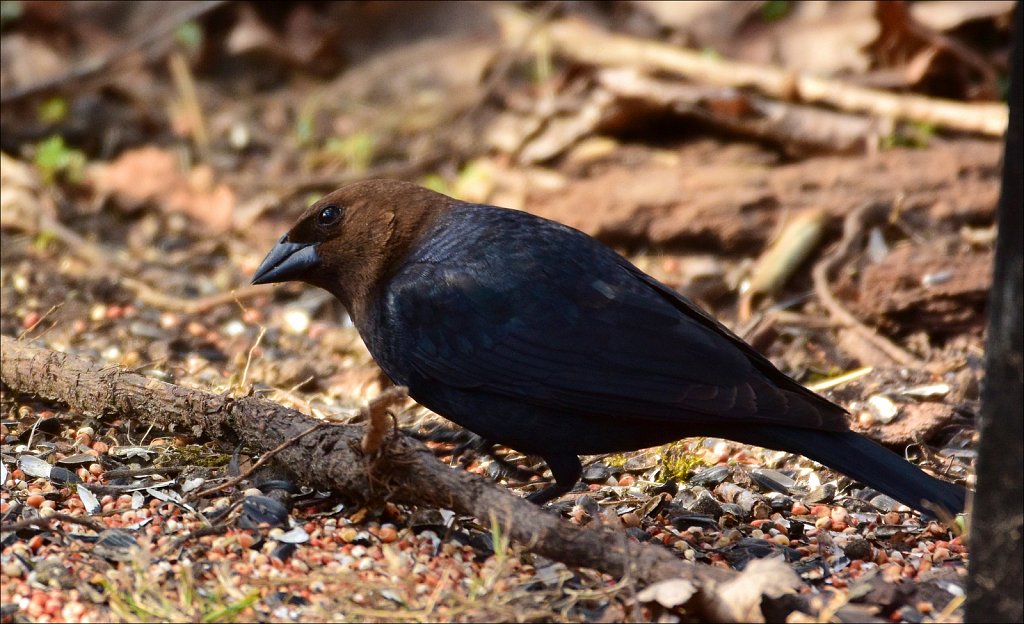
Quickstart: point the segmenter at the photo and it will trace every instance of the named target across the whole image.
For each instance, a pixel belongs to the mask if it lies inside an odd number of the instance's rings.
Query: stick
[[[1008,121],[1008,109],[1004,103],[966,103],[914,95],[898,94],[853,85],[837,80],[820,78],[775,67],[712,58],[700,52],[657,42],[605,32],[579,19],[566,18],[549,23],[539,37],[546,37],[555,50],[581,64],[602,67],[630,67],[651,72],[665,72],[703,83],[736,88],[751,88],[765,95],[785,100],[827,105],[843,111],[867,113],[880,117],[932,124],[937,127],[971,132],[998,137],[1005,133]],[[524,30],[532,25],[532,21],[517,9],[503,7],[495,12],[505,41],[521,41]]]
[[[361,446],[363,425],[337,425],[319,429],[319,435],[303,437],[281,448],[277,455],[279,464],[294,475],[300,483],[331,490],[357,500],[369,501],[375,492],[383,492],[394,503],[445,507],[488,523],[493,514],[512,539],[536,553],[575,566],[588,567],[620,577],[627,575],[643,584],[675,578],[689,579],[699,590],[691,605],[696,612],[721,618],[714,610],[718,588],[738,576],[735,572],[681,561],[665,548],[622,539],[621,531],[575,527],[476,474],[447,467],[435,459],[428,447],[402,434],[383,447],[380,458],[372,462],[376,472],[370,476]],[[0,380],[12,390],[65,403],[75,409],[117,414],[197,436],[238,440],[254,449],[273,450],[275,441],[294,438],[318,422],[277,404],[254,397],[234,398],[165,383],[111,367],[103,367],[69,354],[53,352],[0,336]]]
[[[890,208],[882,203],[867,202],[851,212],[844,221],[843,236],[834,251],[815,265],[812,271],[812,276],[815,292],[822,304],[833,318],[843,325],[852,329],[856,335],[892,361],[903,366],[912,366],[919,369],[924,367],[925,363],[909,352],[900,347],[860,321],[837,300],[832,293],[828,282],[830,273],[851,255],[854,247],[861,240],[865,230],[865,223],[887,213]],[[877,367],[889,362],[867,362],[867,364]]]

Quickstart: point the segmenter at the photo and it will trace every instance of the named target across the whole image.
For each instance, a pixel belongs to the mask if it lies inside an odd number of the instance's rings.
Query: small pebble
[[[850,559],[864,561],[872,561],[874,556],[873,548],[867,540],[858,537],[850,540],[843,548],[845,555]]]
[[[35,311],[31,311],[26,314],[23,320],[23,324],[22,325],[24,329],[30,329],[38,323],[42,317],[39,312]]]
[[[711,453],[711,461],[716,464],[723,462],[728,460],[732,452],[732,445],[723,440],[719,440],[714,446]]]
[[[286,331],[298,335],[304,334],[308,330],[311,320],[309,314],[303,309],[293,307],[287,309],[284,313],[283,318]]]
[[[61,612],[61,617],[66,621],[72,622],[81,620],[86,611],[86,606],[80,602],[74,601],[63,605]]]
[[[246,328],[242,322],[236,319],[227,323],[224,327],[224,332],[226,336],[233,337],[238,336],[244,333]]]

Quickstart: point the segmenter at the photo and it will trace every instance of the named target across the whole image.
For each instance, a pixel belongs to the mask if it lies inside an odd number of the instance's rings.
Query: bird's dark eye
[[[330,204],[321,209],[317,217],[318,224],[324,227],[334,225],[339,219],[342,212],[338,205]]]

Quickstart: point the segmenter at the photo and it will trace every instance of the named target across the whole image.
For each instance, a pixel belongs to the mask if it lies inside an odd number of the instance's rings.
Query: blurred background
[[[646,271],[703,305],[794,377],[849,407],[856,429],[970,484],[974,440],[1006,108],[1013,2],[791,2],[783,1],[701,2],[156,2],[3,0],[0,14],[0,332],[198,388],[243,392],[253,383],[273,399],[318,416],[357,406],[388,385],[334,299],[309,287],[247,287],[258,261],[307,204],[342,184],[375,176],[410,180],[465,200],[522,209],[575,226],[620,250]],[[608,460],[590,482],[680,479],[700,467],[728,463],[778,464],[813,489],[830,480],[812,468],[715,440],[699,440],[670,450]],[[138,439],[129,424],[22,403],[3,391],[5,453],[45,416],[55,420],[54,438],[114,446]],[[25,579],[4,567],[6,593]],[[160,619],[199,617],[186,611],[161,611]],[[911,599],[886,607],[922,613]],[[404,413],[410,427],[431,415]],[[489,464],[480,458],[465,463],[482,472]],[[496,606],[485,616],[510,616]],[[205,452],[231,453],[213,443]]]
[[[306,204],[346,182],[369,177],[402,177],[463,199],[523,209],[576,226],[631,255],[642,267],[734,323],[756,322],[766,310],[818,313],[809,269],[841,235],[844,218],[867,201],[889,205],[886,218],[860,224],[869,239],[832,266],[837,294],[850,312],[924,359],[950,343],[980,337],[991,256],[999,142],[1004,127],[1012,2],[598,2],[505,3],[391,2],[203,2],[159,3],[3,1],[0,142],[3,153],[3,332],[18,332],[59,302],[64,316],[88,323],[96,305],[142,303],[147,315],[212,310],[210,321],[230,321],[239,311],[229,292],[243,287],[261,255]],[[896,363],[872,345],[841,338],[814,356],[803,349],[779,351],[791,370],[816,375],[833,368]],[[307,291],[304,310],[313,314],[331,303]],[[778,329],[766,328],[759,347],[779,346]],[[83,288],[53,288],[66,279],[82,281]]]

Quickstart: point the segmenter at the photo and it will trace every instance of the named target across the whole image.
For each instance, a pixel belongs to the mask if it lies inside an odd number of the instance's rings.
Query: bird
[[[311,205],[269,251],[252,278],[253,284],[299,281],[327,290],[343,304],[371,355],[393,383],[407,387],[413,400],[484,439],[545,460],[555,482],[527,497],[540,505],[570,492],[583,473],[579,456],[631,451],[702,435],[803,455],[931,516],[964,512],[966,488],[928,475],[899,455],[848,428],[848,411],[799,384],[694,302],[639,269],[616,251],[575,228],[523,211],[465,202],[402,180],[365,180],[336,189]]]

